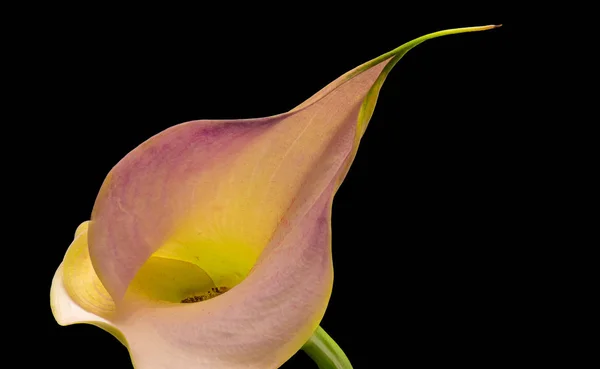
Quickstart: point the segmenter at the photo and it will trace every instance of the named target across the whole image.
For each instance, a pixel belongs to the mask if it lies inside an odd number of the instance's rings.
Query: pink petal
[[[346,167],[354,149],[358,113],[366,95],[387,62],[382,62],[346,82],[308,106],[292,112],[268,118],[230,121],[195,121],[175,126],[153,137],[131,152],[114,167],[103,184],[95,204],[90,226],[89,245],[92,262],[100,279],[118,306],[136,272],[152,253],[173,240],[182,244],[196,244],[215,239],[230,238],[247,244],[257,258],[280,226],[295,221],[305,213],[332,181],[337,180],[339,170]]]

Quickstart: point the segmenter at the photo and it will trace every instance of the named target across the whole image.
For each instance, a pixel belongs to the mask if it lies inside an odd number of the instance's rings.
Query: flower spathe
[[[58,324],[91,323],[109,331],[127,346],[136,369],[162,368],[261,369],[279,367],[307,342],[323,317],[331,292],[333,280],[330,219],[333,196],[347,172],[374,109],[380,88],[392,67],[411,48],[428,39],[448,34],[489,29],[493,26],[442,31],[419,38],[346,73],[290,112],[266,118],[233,120],[199,120],[176,125],[152,137],[124,157],[108,174],[98,194],[90,221],[82,224],[55,275],[51,290],[51,306]]]

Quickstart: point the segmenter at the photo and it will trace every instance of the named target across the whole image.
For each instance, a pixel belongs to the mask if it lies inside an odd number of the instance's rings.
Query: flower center
[[[186,297],[185,299],[181,300],[181,303],[191,303],[203,301],[207,300],[222,294],[228,291],[230,289],[226,287],[216,287],[212,288],[203,294],[199,295],[195,295],[190,297]]]

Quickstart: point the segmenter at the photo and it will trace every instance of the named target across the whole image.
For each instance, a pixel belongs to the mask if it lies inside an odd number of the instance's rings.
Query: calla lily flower
[[[125,156],[108,174],[99,191],[90,220],[80,225],[52,282],[50,297],[52,312],[59,325],[82,323],[93,324],[111,333],[128,348],[134,367],[142,369],[166,368],[255,369],[278,368],[303,346],[321,367],[350,368],[350,364],[343,353],[319,326],[329,301],[333,282],[330,220],[333,197],[349,169],[374,109],[381,86],[392,68],[407,51],[426,40],[445,35],[491,29],[494,25],[441,31],[421,37],[347,72],[291,111],[266,118],[231,120],[199,120],[176,125],[152,137]]]

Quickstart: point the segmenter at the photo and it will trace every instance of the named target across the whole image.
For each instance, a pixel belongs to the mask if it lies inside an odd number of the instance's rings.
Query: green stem
[[[315,362],[318,366],[319,369],[352,369],[352,366],[349,360],[342,350],[332,338],[319,326],[313,334],[313,335],[302,348]]]

